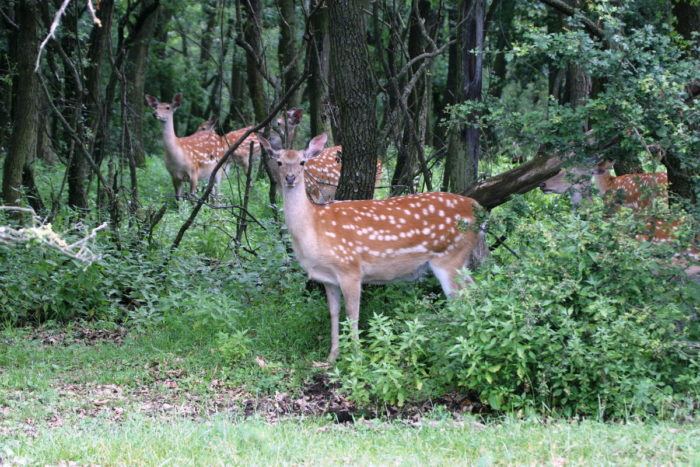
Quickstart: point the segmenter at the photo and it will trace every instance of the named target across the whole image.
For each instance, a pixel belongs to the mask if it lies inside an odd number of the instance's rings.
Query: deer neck
[[[294,187],[290,188],[286,186],[282,186],[282,192],[284,203],[284,207],[285,221],[292,237],[295,249],[305,250],[304,245],[309,245],[313,248],[316,236],[314,227],[315,219],[314,207],[307,197],[305,185],[302,173],[301,180]]]
[[[174,119],[172,113],[167,120],[165,120],[163,127],[163,140],[167,156],[171,159],[178,159],[180,154],[180,147],[178,143],[178,139],[175,133],[174,126]]]
[[[606,192],[613,189],[613,182],[615,177],[612,176],[609,171],[607,171],[600,175],[594,175],[594,182],[601,195],[605,195]]]

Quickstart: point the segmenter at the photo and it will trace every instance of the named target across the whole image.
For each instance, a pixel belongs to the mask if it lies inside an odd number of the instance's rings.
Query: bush
[[[636,242],[630,232],[639,227],[623,213],[606,221],[596,209],[579,216],[568,214],[539,223],[522,224],[509,242],[520,250],[520,258],[508,264],[484,266],[476,286],[468,287],[437,316],[416,315],[419,321],[392,322],[375,316],[362,345],[344,349],[338,371],[344,386],[356,400],[395,403],[410,397],[416,398],[439,395],[455,388],[476,394],[494,409],[569,415],[625,416],[631,414],[667,414],[685,401],[698,398],[700,322],[697,313],[697,285],[687,283],[683,274],[658,256],[668,255],[667,247]]]

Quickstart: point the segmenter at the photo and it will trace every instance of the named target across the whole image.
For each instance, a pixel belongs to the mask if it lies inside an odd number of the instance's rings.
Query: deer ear
[[[311,159],[319,155],[323,149],[327,141],[328,135],[324,133],[315,137],[310,141],[306,150],[305,151],[305,159]]]
[[[177,93],[173,98],[172,105],[174,111],[176,109],[181,105],[182,95],[181,93]]]
[[[275,157],[279,157],[280,149],[276,146],[279,146],[273,135],[272,139],[274,144],[269,141],[260,135],[256,133],[258,140],[264,149],[269,153]]]
[[[208,124],[208,126],[211,128],[213,128],[216,124],[218,120],[218,117],[214,116],[213,116],[209,119]]]
[[[150,95],[146,94],[145,97],[147,103],[150,107],[155,108],[156,108],[159,102],[156,98]]]
[[[288,113],[290,117],[291,117],[294,124],[296,125],[300,124],[301,121],[303,116],[303,109],[302,109],[294,108],[296,109],[291,109]]]
[[[614,162],[607,160],[603,160],[598,164],[594,170],[594,175],[601,175],[605,174],[608,170],[612,169]]]

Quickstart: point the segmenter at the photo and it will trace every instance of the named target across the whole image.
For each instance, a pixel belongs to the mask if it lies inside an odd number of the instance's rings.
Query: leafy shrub
[[[437,316],[427,317],[418,310],[418,321],[397,321],[375,316],[361,344],[346,341],[337,375],[350,395],[360,402],[400,403],[408,397],[426,397],[457,389],[476,392],[485,403],[498,410],[534,411],[570,415],[622,416],[630,414],[660,414],[698,396],[700,361],[697,350],[700,337],[700,321],[697,314],[697,284],[688,284],[682,273],[658,256],[668,255],[668,247],[637,242],[630,233],[640,227],[624,213],[606,221],[598,208],[578,215],[566,214],[540,222],[521,223],[510,242],[518,247],[520,258],[507,264],[483,266],[476,286],[468,287]]]

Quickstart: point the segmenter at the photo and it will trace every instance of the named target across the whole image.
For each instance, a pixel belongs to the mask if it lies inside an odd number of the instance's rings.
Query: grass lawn
[[[692,423],[640,422],[614,423],[523,420],[508,418],[482,420],[470,415],[452,415],[438,409],[419,419],[408,421],[357,420],[353,423],[339,424],[330,416],[275,416],[243,410],[246,404],[265,394],[274,402],[299,389],[299,382],[320,371],[308,361],[284,371],[272,364],[256,373],[254,364],[233,368],[218,364],[208,349],[183,344],[166,331],[131,336],[118,330],[104,331],[77,327],[59,330],[5,332],[0,353],[0,464],[63,465],[67,463],[113,465],[208,465],[231,464],[256,465],[281,464],[324,465],[350,464],[359,465],[511,465],[518,464],[577,465],[700,464],[700,426]]]

